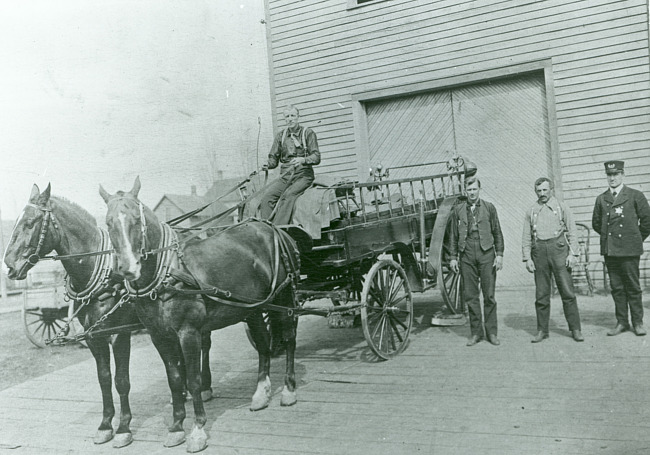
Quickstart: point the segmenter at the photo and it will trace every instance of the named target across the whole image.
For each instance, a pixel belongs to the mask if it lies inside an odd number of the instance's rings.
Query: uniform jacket
[[[481,248],[483,251],[487,251],[494,247],[497,256],[503,256],[504,250],[504,240],[499,221],[496,209],[492,204],[484,200],[480,199],[478,210],[477,222]],[[451,241],[450,254],[452,258],[458,258],[461,253],[465,250],[467,236],[469,227],[467,213],[468,201],[463,201],[454,207],[451,214]]]
[[[650,207],[646,198],[642,192],[628,187],[625,184],[615,200],[609,189],[597,197],[592,218],[592,225],[594,229],[600,236],[600,254],[607,256],[641,256],[643,252],[643,241],[650,233]]]

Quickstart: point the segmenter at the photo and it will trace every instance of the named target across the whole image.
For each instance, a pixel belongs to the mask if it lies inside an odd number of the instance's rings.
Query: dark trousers
[[[563,305],[564,314],[570,330],[581,330],[581,325],[579,312],[571,274],[566,265],[566,259],[569,253],[569,249],[566,239],[562,236],[554,239],[544,240],[535,240],[531,254],[536,269],[534,273],[536,288],[536,299],[535,304],[537,319],[537,330],[545,333],[549,332],[551,286],[552,277],[554,277]]]
[[[631,322],[635,326],[643,323],[643,316],[644,312],[642,302],[642,293],[639,278],[639,268],[640,256],[625,257],[605,256],[605,261],[609,276],[612,296],[615,304],[615,311],[617,322],[622,325],[629,326],[628,317],[628,307],[631,314]]]
[[[299,166],[295,168],[288,166],[283,166],[280,177],[276,180],[272,182],[264,189],[264,193],[261,200],[260,213],[261,218],[269,220],[278,225],[285,225],[290,223],[296,199],[308,188],[310,187],[314,180],[314,174],[312,166]],[[273,210],[277,207],[273,215]]]
[[[482,250],[478,238],[475,239],[468,237],[465,248],[460,257],[460,269],[463,286],[463,296],[468,308],[471,331],[471,335],[483,336],[484,326],[486,335],[497,335],[497,304],[495,297],[496,268],[494,268],[495,254],[494,248],[487,251]],[[479,292],[479,282],[483,297],[484,324],[481,310]]]

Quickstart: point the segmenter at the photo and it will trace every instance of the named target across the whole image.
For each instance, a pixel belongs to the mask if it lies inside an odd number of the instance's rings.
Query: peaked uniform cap
[[[611,161],[607,161],[604,163],[605,171],[608,174],[623,172],[624,170],[624,162],[619,160],[613,160]]]

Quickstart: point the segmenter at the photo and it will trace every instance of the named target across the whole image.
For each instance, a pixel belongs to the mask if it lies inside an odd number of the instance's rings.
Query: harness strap
[[[98,292],[106,289],[106,284],[112,272],[112,256],[103,255],[96,259],[91,276],[86,286],[82,291],[74,291],[69,274],[65,279],[65,291],[68,298],[74,300],[89,299]],[[100,239],[100,250],[105,250],[112,251],[109,237],[107,232],[103,228],[98,228]]]

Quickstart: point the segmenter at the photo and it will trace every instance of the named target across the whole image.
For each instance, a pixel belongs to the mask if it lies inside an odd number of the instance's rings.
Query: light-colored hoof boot
[[[271,383],[269,378],[267,376],[266,380],[259,383],[256,391],[252,399],[250,410],[253,411],[257,411],[265,408],[269,405],[271,398]]]
[[[105,430],[97,430],[97,431],[93,439],[94,444],[103,444],[109,441],[113,438],[113,431],[112,429],[109,429]]]
[[[117,433],[114,438],[113,441],[112,446],[115,448],[120,448],[125,447],[129,445],[133,442],[133,437],[132,433],[128,432],[129,433]]]
[[[203,428],[194,427],[187,441],[187,445],[186,450],[189,453],[194,453],[199,452],[203,450],[207,447],[207,435]]]
[[[164,447],[174,447],[180,445],[184,443],[186,439],[185,432],[183,431],[178,431],[176,432],[168,432],[167,437],[164,443]]]
[[[281,406],[290,406],[294,405],[297,401],[297,395],[295,390],[291,391],[285,386],[282,391],[281,394]]]
[[[251,411],[258,411],[264,409],[269,405],[271,397],[263,393],[256,393],[253,397],[250,408]]]
[[[212,399],[213,398],[213,394],[212,389],[207,390],[201,391],[201,397],[203,402],[206,402]]]

